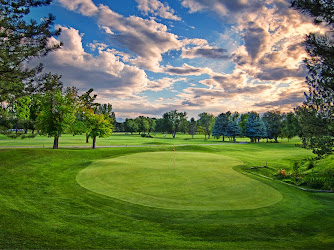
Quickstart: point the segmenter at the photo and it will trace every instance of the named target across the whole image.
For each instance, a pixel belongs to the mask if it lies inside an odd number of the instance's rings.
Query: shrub
[[[286,178],[287,175],[286,170],[282,169],[279,169],[276,174],[277,178],[281,179]]]

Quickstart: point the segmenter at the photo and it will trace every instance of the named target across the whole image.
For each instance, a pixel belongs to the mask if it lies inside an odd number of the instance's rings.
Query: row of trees
[[[81,95],[78,95],[78,90],[74,87],[63,88],[60,76],[49,74],[44,75],[44,80],[41,82],[39,90],[32,94],[16,98],[0,108],[0,129],[2,133],[14,137],[27,137],[27,132],[30,128],[33,135],[36,129],[39,134],[46,135],[54,138],[53,148],[57,150],[60,136],[65,133],[72,133],[73,135],[86,133],[86,142],[89,143],[88,138],[91,137],[93,141],[93,148],[96,148],[96,138],[110,136],[114,127],[115,116],[110,104],[100,104],[95,102],[96,95],[91,96],[93,88]],[[20,129],[24,129],[24,133],[18,133]],[[11,133],[14,127],[15,133]]]
[[[217,138],[222,137],[223,142],[227,136],[234,141],[237,136],[245,136],[250,138],[252,142],[258,142],[261,138],[273,139],[278,143],[278,137],[286,138],[290,139],[297,135],[301,135],[301,128],[297,116],[292,112],[285,114],[280,113],[280,111],[271,111],[264,113],[262,117],[257,112],[249,112],[241,115],[237,112],[233,113],[230,112],[222,113],[216,117],[214,115],[204,112],[199,114],[199,118],[197,121],[193,118],[187,120],[187,112],[178,112],[176,109],[163,114],[162,118],[159,119],[140,116],[134,119],[126,119],[123,125],[123,131],[132,133],[136,132],[143,133],[157,132],[170,133],[175,138],[177,132],[189,133],[193,136],[195,133],[204,134],[205,138],[210,138],[211,135]]]

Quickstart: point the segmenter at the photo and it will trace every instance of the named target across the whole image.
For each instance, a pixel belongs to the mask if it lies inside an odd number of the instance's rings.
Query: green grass
[[[146,153],[134,154],[95,162],[78,173],[77,180],[80,185],[95,192],[132,203],[152,207],[183,210],[230,210],[253,209],[271,205],[280,201],[283,197],[278,191],[260,182],[233,170],[235,166],[242,165],[242,161],[234,158],[214,154],[194,152],[178,152],[175,156],[175,168],[173,160],[174,156],[173,151],[165,152]]]
[[[192,139],[192,136],[188,134],[184,134],[180,133],[175,136],[177,137],[173,139],[171,134],[164,135],[160,133],[152,133],[153,138],[143,138],[138,134],[113,133],[110,137],[106,138],[97,138],[97,147],[101,146],[105,146],[148,145],[146,146],[155,145],[169,145],[192,144],[219,144],[223,142],[221,138],[218,140],[212,137],[205,140],[204,135],[194,135],[194,139]],[[49,138],[46,136],[42,136],[38,135],[34,138],[30,138],[20,139],[21,138],[12,139],[0,134],[0,148],[16,147],[23,146],[31,147],[50,148],[53,146],[53,138]],[[69,134],[65,134],[60,137],[59,142],[59,147],[67,147],[72,146],[83,147],[92,147],[91,139],[87,145],[85,142],[85,135],[78,135],[74,136]],[[299,139],[295,138],[289,142],[285,138],[283,141],[290,144],[300,143]],[[237,138],[237,142],[249,142],[249,138]],[[228,143],[228,138],[224,140]]]
[[[220,173],[227,173],[235,177],[243,176],[244,180],[280,193],[283,197],[280,201],[273,204],[252,209],[204,210],[204,204],[194,203],[198,198],[191,201],[201,209],[182,210],[174,206],[168,209],[138,204],[117,198],[114,194],[107,196],[82,187],[76,180],[78,175],[102,162],[115,162],[127,158],[134,161],[137,156],[145,156],[151,152],[148,162],[156,156],[172,151],[173,146],[157,147],[81,149],[0,149],[0,248],[175,248],[281,248],[334,249],[334,194],[329,194],[305,192],[278,182],[243,172],[241,165],[249,167],[264,165],[267,160],[269,166],[280,167],[290,167],[293,161],[311,156],[310,152],[296,147],[292,144],[259,143],[261,144],[231,144],[212,146],[199,145],[176,147],[177,154],[185,154],[191,158],[195,155],[210,155],[214,159],[225,159],[227,168],[220,172],[214,167]],[[257,191],[253,186],[249,186],[248,195],[256,195]],[[184,163],[182,170],[195,177],[195,173],[187,168]],[[210,184],[205,184],[203,192],[209,193]],[[190,166],[195,165],[197,159],[187,161]],[[211,176],[207,172],[207,177],[214,181],[215,176]],[[202,169],[209,168],[208,164],[202,164]],[[186,178],[184,173],[178,179]],[[157,188],[151,192],[159,192]],[[177,188],[178,195],[182,192]]]

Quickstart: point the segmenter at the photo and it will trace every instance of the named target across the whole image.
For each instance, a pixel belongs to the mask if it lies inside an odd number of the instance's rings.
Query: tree
[[[59,48],[61,44],[52,44],[48,43],[48,38],[60,34],[60,30],[51,31],[55,17],[51,14],[39,24],[34,20],[27,22],[26,17],[29,13],[31,8],[50,4],[52,0],[1,0],[0,11],[0,95],[0,102],[14,96],[21,96],[30,91],[31,84],[36,74],[41,72],[42,68],[41,64],[34,68],[25,67],[28,61],[33,58],[45,56],[51,51]]]
[[[210,136],[213,126],[215,122],[215,119],[213,114],[209,114],[205,112],[198,114],[199,118],[200,117],[198,121],[198,126],[202,128],[204,131],[205,139],[208,134],[208,138],[210,138]]]
[[[177,110],[173,110],[163,114],[164,125],[165,131],[172,133],[173,138],[175,138],[176,134],[176,133],[179,129],[181,124],[187,119],[187,113],[185,112],[177,112]]]
[[[241,128],[240,128],[238,123],[236,119],[233,120],[231,119],[228,124],[226,128],[225,135],[229,137],[231,137],[233,138],[233,142],[237,141],[235,139],[236,136],[240,136],[241,134]]]
[[[150,125],[147,117],[141,116],[140,116],[135,119],[135,120],[138,125],[138,130],[139,134],[141,133],[145,133],[144,134],[149,131]]]
[[[149,123],[149,127],[148,134],[149,134],[154,131],[155,131],[156,124],[156,120],[155,118],[151,118],[147,117]]]
[[[251,142],[256,142],[260,140],[261,138],[265,138],[266,136],[266,131],[265,126],[263,122],[258,113],[254,112],[251,112],[249,116],[246,124],[245,135],[251,139]]]
[[[240,127],[242,132],[242,135],[245,135],[246,131],[246,125],[248,120],[248,116],[249,117],[251,113],[249,112],[247,113],[241,114],[239,124]]]
[[[86,113],[88,128],[89,126],[89,133],[88,131],[89,136],[93,138],[93,143],[92,148],[96,150],[96,138],[99,137],[103,138],[107,137],[111,135],[113,130],[113,126],[112,121],[108,114],[104,114],[100,113],[101,114],[96,114],[93,109],[89,109]]]
[[[289,112],[289,113],[283,115],[283,120],[281,133],[281,137],[285,137],[289,139],[288,140],[292,139],[293,137],[299,135],[300,131],[300,125],[298,120],[293,112]]]
[[[314,152],[318,152],[318,156],[328,154],[332,151],[334,136],[333,130],[334,124],[334,39],[333,35],[334,29],[334,1],[307,0],[297,0],[292,2],[292,7],[297,9],[313,17],[316,24],[322,23],[327,25],[329,32],[325,35],[316,34],[312,33],[307,36],[305,43],[309,58],[305,59],[306,66],[310,69],[306,81],[309,87],[309,94],[305,93],[306,99],[303,106],[296,110],[299,116],[305,116],[311,119],[311,124],[317,126],[319,123],[322,127],[320,131],[316,131],[316,127],[311,129],[309,125],[301,123],[304,139],[308,141],[308,148],[312,149]],[[306,130],[314,130],[318,136],[316,137],[309,134],[310,137],[306,138]],[[323,121],[318,120],[323,119]]]
[[[136,121],[135,120],[126,118],[124,126],[125,128],[126,133],[127,132],[131,132],[129,133],[133,134],[133,132],[138,132],[138,125]]]
[[[278,143],[277,137],[278,138],[281,132],[282,126],[282,116],[280,112],[281,111],[269,111],[265,113],[264,114],[262,118],[262,119],[265,125],[267,133],[267,138],[270,139],[274,139],[276,144],[277,143]]]
[[[231,112],[229,111],[225,113],[221,113],[216,119],[212,130],[212,134],[213,136],[218,138],[218,137],[222,136],[222,141],[225,141],[226,129],[228,125],[229,119],[231,115]]]
[[[303,106],[298,107],[295,109],[296,115],[301,127],[299,136],[300,136],[304,148],[312,150],[314,154],[317,154],[319,158],[328,155],[332,153],[334,144],[333,137],[328,134],[333,134],[334,127],[331,125],[331,121],[327,119],[323,119],[323,117],[317,111],[304,104]]]
[[[193,135],[192,136],[192,140],[194,137],[195,132],[196,134],[197,128],[197,124],[194,118],[192,117],[189,124],[189,134]]]
[[[41,96],[41,111],[37,119],[38,121],[38,129],[40,129],[41,133],[46,135],[50,137],[54,137],[53,149],[57,149],[58,147],[59,138],[65,131],[69,130],[70,126],[75,122],[76,106],[75,107],[77,93],[75,88],[67,88],[65,92],[62,92],[62,87],[59,87],[60,83],[60,76],[56,75],[50,75],[45,84],[50,90],[44,92]],[[54,87],[52,87],[52,83],[56,83]]]

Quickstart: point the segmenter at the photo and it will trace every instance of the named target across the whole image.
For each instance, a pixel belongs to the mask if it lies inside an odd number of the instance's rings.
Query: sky
[[[306,34],[313,32],[325,33],[324,28],[314,25],[311,18],[290,8],[289,0],[137,0],[53,0],[52,5],[32,9],[30,17],[39,20],[51,13],[56,16],[55,28],[61,28],[61,35],[50,39],[49,44],[63,42],[62,48],[41,59],[45,71],[62,75],[62,81],[65,86],[76,86],[82,93],[93,87],[98,103],[112,103],[118,122],[128,118],[134,118],[140,115],[160,118],[162,114],[171,110],[187,111],[189,120],[192,116],[197,120],[199,112],[207,112],[216,115],[227,111],[243,113],[250,111],[265,112],[271,110],[291,111],[304,101],[304,92],[309,91],[305,81],[307,70],[303,62],[307,55],[303,44]],[[31,64],[38,63],[32,60]]]

